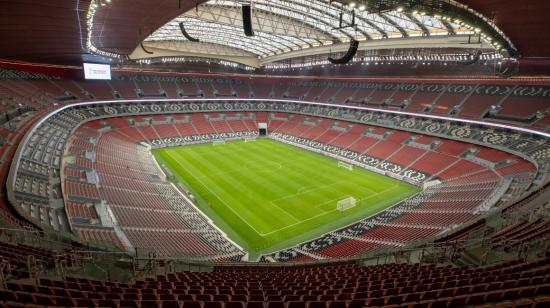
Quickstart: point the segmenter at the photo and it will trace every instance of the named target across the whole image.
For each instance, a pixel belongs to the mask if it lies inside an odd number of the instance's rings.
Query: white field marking
[[[305,186],[299,189],[298,190],[294,195],[287,195],[289,196],[300,195],[298,194],[306,193],[312,191],[318,190],[319,189],[328,187],[340,184],[346,182],[344,181],[339,181],[337,182],[320,186]],[[279,199],[284,199],[288,197],[286,196]],[[278,199],[274,200],[272,201],[277,201]]]
[[[287,195],[283,197],[270,201],[270,203],[272,203],[277,206],[275,203],[281,200],[292,198],[299,195],[313,191],[319,190],[332,186],[344,183],[346,181],[340,181],[334,183],[316,187],[303,187],[307,189],[303,191],[298,190],[298,193]],[[323,210],[319,208],[319,207],[329,202],[335,201],[336,200],[340,200],[340,198],[336,199],[332,199],[319,204],[314,207],[317,209]],[[369,191],[374,192],[374,190],[365,187],[365,189]],[[396,186],[395,184],[392,188]],[[379,193],[374,193],[377,194]]]
[[[225,172],[221,172],[203,176],[197,178],[203,186],[206,186],[202,183],[202,179],[208,179],[215,176],[234,173],[236,172],[241,173],[246,170],[251,170],[250,165],[255,162],[261,162],[265,160],[255,160],[246,163],[243,167],[237,168],[230,171]],[[289,212],[279,206],[275,204],[271,201],[270,203],[280,210],[285,213],[287,217],[291,219],[295,222],[300,222],[300,220]],[[257,169],[258,171],[265,172],[267,171],[272,172],[279,170],[283,168],[283,164],[277,163],[272,163],[277,165],[277,168],[261,168]],[[211,193],[217,198],[219,199],[219,197],[213,193],[210,189],[206,189]],[[223,202],[228,208],[229,206],[227,203],[223,201]],[[260,235],[263,234],[256,231],[258,230],[253,229]],[[267,182],[262,180],[256,182]],[[242,219],[241,215],[236,215],[238,216]],[[296,160],[292,161],[296,163]],[[256,178],[262,178],[257,176]]]
[[[198,181],[205,187],[208,192],[214,196],[219,200],[255,232],[260,236],[264,237],[300,224],[318,217],[337,211],[337,209],[330,210],[311,217],[304,220],[298,220],[291,214],[285,210],[276,205],[274,201],[296,195],[289,195],[282,198],[276,199],[269,202],[273,204],[296,220],[297,222],[275,230],[265,233],[260,232],[246,221],[242,216],[238,213],[221,198],[213,191],[208,188],[208,187],[201,179],[197,178]],[[373,198],[387,191],[395,189],[399,185],[394,185],[391,187],[374,194],[364,198],[358,199],[356,203]],[[188,172],[194,176],[194,173],[191,172],[183,165],[176,159],[177,163],[182,167]],[[320,204],[315,206],[315,208],[318,208],[326,203],[326,202]],[[174,158],[170,152],[169,154],[170,157]],[[282,168],[285,165],[280,164]],[[338,183],[328,184],[333,185]],[[208,178],[207,176],[201,178]]]
[[[255,162],[260,162],[264,160],[256,160],[254,161],[250,161],[244,164],[242,167],[231,169],[228,171],[219,172],[211,173],[210,174],[199,177],[196,179],[202,179],[211,178],[234,173],[241,173],[247,170],[254,170],[258,172],[273,172],[279,170],[283,168],[283,165],[279,163],[275,163],[269,162],[274,165],[272,167],[258,168],[254,168],[250,166]]]
[[[292,218],[292,220],[293,220],[297,223],[298,223],[301,221],[289,212],[272,202],[269,202],[273,205],[282,211],[286,213],[288,217]]]
[[[219,151],[213,152],[212,148],[210,148],[208,152],[208,150],[201,150],[199,149],[194,151],[202,155],[204,155],[208,156],[208,155],[212,156],[216,156],[220,154],[224,154],[220,152],[239,153],[249,153],[252,151],[248,150],[234,150],[231,148],[228,149],[228,147],[219,147],[215,149],[223,149],[226,151]]]
[[[206,184],[201,180],[197,178],[197,179],[206,190],[220,201],[228,208],[255,232],[259,235],[263,236],[262,233],[257,230],[251,225],[248,223],[246,219],[245,219],[230,206],[226,203],[224,199],[219,197],[214,191],[210,190]],[[171,158],[176,160],[177,164],[194,176],[194,173],[190,172],[185,166],[180,163],[178,159],[175,159],[171,153],[167,153]]]
[[[241,172],[245,170],[249,170],[253,169],[248,165],[257,162],[264,162],[267,160],[257,159],[259,160],[254,160],[247,162],[244,166],[237,168],[231,169],[227,171],[221,172],[212,173],[208,175],[201,176],[200,178],[203,179],[213,177],[220,175],[229,174],[237,172]],[[273,169],[269,168],[261,168],[255,169],[261,172],[275,171],[281,169],[286,166],[286,164],[274,163],[270,161],[269,163],[276,164],[278,165]],[[212,149],[208,149],[210,150],[198,151],[196,153],[201,153],[201,156],[207,156],[211,153]],[[232,150],[229,152],[233,154],[236,153],[250,153],[250,150]],[[295,163],[303,160],[307,160],[310,158],[302,158],[300,159],[295,159],[291,162]],[[234,142],[230,142],[229,144],[234,144]],[[226,149],[227,147],[223,148]]]
[[[293,217],[296,222],[300,222],[300,220],[291,213],[287,211],[276,203],[279,201],[295,197],[301,194],[306,193],[312,191],[318,190],[332,186],[338,184],[345,182],[343,181],[340,182],[338,182],[317,187],[313,189],[311,188],[308,189],[310,190],[288,195],[287,195],[283,197],[276,199],[270,201],[269,203],[285,212],[289,215]],[[328,202],[332,201],[330,200],[325,202],[324,202],[315,206],[314,208],[318,209],[324,212],[326,212],[321,209],[319,209],[319,206],[321,206]]]
[[[324,212],[328,212],[320,208],[322,206],[329,203],[336,202],[343,199],[345,197],[338,197],[338,198],[327,200],[314,206],[314,208]],[[371,197],[383,192],[383,191],[377,193],[375,192],[374,195],[370,195]],[[374,191],[368,188],[365,189],[369,191],[371,192],[374,192]],[[391,189],[392,189],[396,187],[398,185],[395,185],[390,188]],[[358,202],[364,199],[358,199],[360,200],[355,200]],[[297,194],[295,195],[289,195],[288,197],[292,196],[296,196]],[[331,210],[327,211],[330,212]],[[273,202],[275,201],[270,201]]]
[[[227,207],[236,215],[255,231],[258,235],[263,236],[264,233],[262,233],[257,230],[252,226],[239,214],[226,202],[216,194],[213,190],[209,189],[207,185],[204,183],[200,177],[196,177],[196,178],[207,191],[219,200]],[[297,222],[301,221],[292,215],[292,214],[277,206],[277,208],[278,208],[284,212],[288,217]],[[184,169],[195,177],[195,175],[191,172],[184,166],[178,161],[177,161],[180,166],[184,168]],[[278,163],[276,164],[278,164],[280,168],[275,170],[279,170],[281,167],[282,169],[282,164]],[[242,169],[249,169],[246,167],[242,167],[244,168],[239,168]],[[204,176],[203,179],[205,178],[209,178],[209,176]],[[173,158],[174,158],[170,153],[169,155]]]
[[[290,225],[284,227],[267,233],[261,234],[259,235],[266,236],[294,226],[299,224],[313,219],[333,212],[338,210],[336,209],[332,209],[334,210],[327,211],[314,216],[309,218]],[[357,202],[358,203],[362,201],[370,199],[375,197],[390,190],[392,190],[399,186],[396,184],[391,187],[377,193],[364,198],[358,199]]]

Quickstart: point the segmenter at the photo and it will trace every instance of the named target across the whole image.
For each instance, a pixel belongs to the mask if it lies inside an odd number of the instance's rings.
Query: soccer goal
[[[349,197],[338,201],[337,204],[337,210],[342,212],[356,206],[356,199],[353,197]]]
[[[256,138],[254,137],[248,137],[250,138],[246,138],[244,139],[245,143],[248,142],[255,142],[256,140]]]
[[[353,171],[353,165],[351,164],[340,161],[338,163],[338,167],[347,169],[351,171],[352,169]]]
[[[214,145],[212,146],[216,146],[225,144],[227,142],[224,140],[214,140],[212,144]]]

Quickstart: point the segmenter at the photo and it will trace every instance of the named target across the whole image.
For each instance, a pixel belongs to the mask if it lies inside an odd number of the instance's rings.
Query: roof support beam
[[[385,15],[384,13],[377,14],[387,22],[395,27],[400,32],[403,37],[409,37],[409,36],[406,30],[404,29],[397,23],[390,18]]]
[[[422,23],[411,14],[409,13],[401,13],[404,14],[406,16],[413,22],[422,30],[423,36],[430,36],[430,33],[423,23]]]
[[[446,27],[447,30],[449,35],[456,35],[456,33],[454,29],[451,24],[447,21],[445,20],[441,20],[442,24]]]
[[[282,35],[286,36],[293,37],[305,44],[311,45],[311,43],[303,39],[303,37],[311,37],[320,43],[322,42],[318,37],[321,35],[325,37],[333,37],[331,34],[314,27],[315,26],[297,19],[290,15],[279,15],[265,8],[263,4],[256,3],[254,7],[254,11],[260,11],[259,16],[255,14],[253,22],[259,31],[281,37]],[[197,10],[191,10],[184,15],[190,17],[206,21],[213,21],[219,23],[238,27],[242,27],[240,16],[241,13],[238,7],[229,5],[215,5],[207,3],[199,6]],[[301,14],[299,11],[294,13]]]

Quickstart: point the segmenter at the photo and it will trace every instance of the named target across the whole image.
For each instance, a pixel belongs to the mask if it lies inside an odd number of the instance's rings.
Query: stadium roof
[[[468,28],[458,20],[448,20],[440,15],[428,16],[427,12],[417,9],[406,11],[404,7],[374,12],[369,11],[366,5],[350,5],[330,0],[256,0],[252,2],[254,36],[246,36],[243,30],[243,21],[241,7],[246,1],[210,0],[172,20],[156,31],[146,39],[146,51],[138,48],[132,56],[138,58],[165,55],[195,55],[240,61],[256,66],[278,60],[300,56],[347,50],[351,39],[371,44],[362,44],[363,48],[389,48],[464,47],[479,48],[484,45],[477,40],[472,40],[467,35],[476,35],[475,28]],[[192,42],[182,35],[181,27],[199,42]],[[444,39],[427,39],[445,35]],[[461,38],[455,36],[466,35]]]
[[[256,36],[246,37],[242,30],[241,5],[250,1],[212,0],[208,1],[146,0],[70,0],[66,1],[0,0],[2,26],[0,30],[0,57],[39,62],[72,64],[79,63],[82,55],[91,52],[111,56],[129,56],[138,58],[161,55],[198,55],[219,56],[246,62],[243,58],[254,59],[262,64],[286,58],[318,53],[345,51],[351,38],[359,40],[364,48],[412,48],[465,46],[460,34],[476,34],[475,27],[455,19],[445,20],[432,13],[410,10],[399,11],[394,4],[391,10],[374,10],[368,6],[374,2],[417,3],[422,1],[399,1],[359,0],[353,9],[337,1],[321,0],[253,0],[253,26]],[[550,33],[546,30],[550,22],[546,17],[550,3],[544,0],[532,0],[527,4],[509,0],[459,0],[460,4],[450,1],[456,5],[464,4],[483,16],[487,24],[493,26],[523,57],[550,57]],[[179,25],[181,21],[191,37],[198,38],[201,42],[193,45],[183,37]],[[351,11],[355,11],[355,27],[348,27],[354,19]],[[484,46],[473,42],[471,48],[479,48]],[[342,24],[338,21],[342,12]]]

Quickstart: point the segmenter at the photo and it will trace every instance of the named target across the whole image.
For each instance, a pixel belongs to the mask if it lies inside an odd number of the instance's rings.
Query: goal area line
[[[353,170],[353,166],[352,164],[341,161],[338,161],[338,166],[339,168],[343,168],[348,170],[351,171]]]

